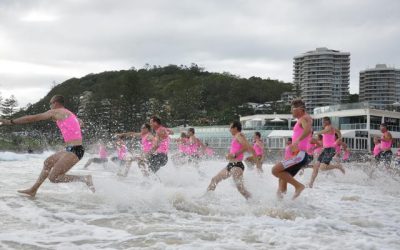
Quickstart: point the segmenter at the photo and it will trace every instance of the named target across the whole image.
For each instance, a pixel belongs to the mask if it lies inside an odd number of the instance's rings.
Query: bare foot
[[[281,191],[277,191],[277,198],[280,200],[282,200],[284,197],[283,193]]]
[[[32,197],[35,197],[37,191],[33,191],[32,189],[28,189],[24,190],[19,190],[16,192],[23,194],[28,195]]]
[[[305,186],[301,184],[301,186],[297,188],[296,189],[292,199],[294,200],[295,199],[300,196],[301,192],[305,189]]]
[[[345,174],[345,170],[342,165],[341,167],[340,165],[339,170],[344,174]]]
[[[313,184],[311,183],[310,183],[306,186],[309,188],[313,188]]]
[[[95,192],[95,188],[93,182],[92,177],[91,175],[87,175],[85,178],[86,185],[87,185],[90,190],[94,193]]]

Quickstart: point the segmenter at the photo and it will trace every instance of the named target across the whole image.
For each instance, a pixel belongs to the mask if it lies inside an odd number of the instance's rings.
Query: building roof
[[[274,130],[266,137],[270,138],[277,137],[277,138],[288,137],[292,137],[293,133],[293,131],[291,130]]]

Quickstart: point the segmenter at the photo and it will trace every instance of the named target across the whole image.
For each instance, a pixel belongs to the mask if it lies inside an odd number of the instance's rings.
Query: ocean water
[[[82,174],[92,173],[97,192],[93,194],[82,183],[54,184],[46,180],[34,199],[17,194],[16,190],[30,187],[37,178],[44,160],[51,152],[40,154],[18,154],[0,151],[0,249],[239,249],[400,249],[400,182],[397,177],[377,170],[371,179],[365,170],[369,165],[348,163],[345,176],[338,171],[320,174],[313,189],[306,189],[296,201],[290,200],[294,190],[289,186],[288,194],[282,202],[276,199],[277,180],[270,173],[271,164],[264,164],[265,173],[261,176],[254,171],[245,169],[245,183],[254,199],[248,202],[237,192],[231,179],[221,182],[214,193],[204,195],[211,177],[227,164],[221,160],[201,162],[199,170],[191,166],[173,166],[171,162],[159,171],[157,178],[144,179],[134,163],[127,179],[116,176],[117,166],[111,163],[105,168],[101,165],[92,164],[87,171],[82,169],[88,155],[72,169],[71,173]],[[305,184],[309,179],[312,170],[306,169],[305,174],[297,178]]]

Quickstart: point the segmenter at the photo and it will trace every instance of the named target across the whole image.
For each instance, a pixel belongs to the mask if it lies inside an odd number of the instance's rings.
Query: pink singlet
[[[293,133],[292,140],[294,142],[299,138],[300,138],[302,134],[304,129],[301,126],[300,119],[298,119],[293,129]],[[307,137],[300,141],[298,145],[299,150],[306,152],[309,146],[311,140],[312,134],[311,136],[311,132]]]
[[[75,114],[74,114],[70,111],[64,108],[62,108],[69,113],[69,115],[66,119],[62,120],[57,120],[56,123],[60,130],[64,139],[65,143],[67,143],[76,140],[82,140],[82,135],[80,125],[78,120]]]
[[[376,156],[374,157],[378,156],[381,151],[381,144],[379,143],[375,145],[373,151],[373,156]]]
[[[99,155],[101,159],[106,159],[108,156],[108,154],[105,147],[103,146],[105,145],[100,145],[99,150]]]
[[[145,153],[149,153],[151,151],[152,147],[152,141],[147,140],[147,138],[149,134],[150,133],[145,133],[147,134],[141,135],[141,147],[143,152]]]
[[[336,146],[335,133],[334,131],[333,133],[327,134],[322,134],[323,138],[323,147],[326,148],[332,148]]]
[[[169,145],[169,137],[167,132],[167,137],[159,142],[158,148],[157,148],[156,152],[162,154],[166,154],[168,153]],[[166,130],[166,128],[162,126],[160,126],[157,130],[157,132],[161,130]]]
[[[230,154],[235,154],[239,151],[241,150],[242,146],[235,137],[234,139],[233,137],[232,143],[231,141]],[[242,153],[238,155],[237,154],[235,160],[239,162],[243,160],[243,153]]]
[[[188,139],[186,138],[180,139],[183,140],[179,143],[178,148],[179,152],[185,154],[187,154],[188,147],[187,144]]]
[[[198,150],[199,146],[197,143],[190,144],[190,140],[189,139],[189,144],[187,146],[187,151],[188,155],[196,155],[198,154]]]
[[[256,143],[254,143],[253,148],[255,150],[256,156],[262,156],[263,154],[263,148],[262,148]]]
[[[381,142],[381,147],[382,151],[386,151],[391,150],[392,144],[392,140],[386,140],[385,141],[384,136],[387,132],[386,132],[382,135]]]
[[[214,153],[213,149],[212,149],[208,147],[205,149],[205,154],[210,157],[214,155]]]
[[[123,145],[119,147],[118,152],[118,159],[120,160],[124,160],[125,157],[127,153],[127,147],[124,145]]]

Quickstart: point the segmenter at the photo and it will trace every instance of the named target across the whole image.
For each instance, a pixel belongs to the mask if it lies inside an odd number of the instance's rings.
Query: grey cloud
[[[21,61],[44,65],[69,68],[75,62],[88,65],[97,63],[107,65],[117,62],[121,65],[140,67],[146,63],[163,65],[171,63],[177,64],[195,62],[211,70],[244,68],[239,73],[244,76],[259,75],[265,77],[272,76],[289,82],[292,78],[292,58],[296,55],[321,46],[351,52],[351,91],[358,91],[358,72],[366,67],[380,63],[399,64],[400,58],[398,45],[400,24],[400,16],[396,13],[400,6],[400,2],[395,0],[374,1],[370,0],[345,0],[337,1],[319,0],[297,1],[293,0],[281,1],[243,1],[239,0],[210,1],[165,1],[161,0],[151,1],[78,1],[74,0],[56,1],[47,0],[35,1],[21,1],[1,1],[0,6],[0,34],[7,34],[7,40],[13,48],[0,48],[2,59]],[[34,10],[40,10],[60,17],[55,22],[25,22],[20,19],[23,14]],[[276,69],[266,69],[264,73],[258,68],[251,69],[251,61],[267,65],[277,63]]]

